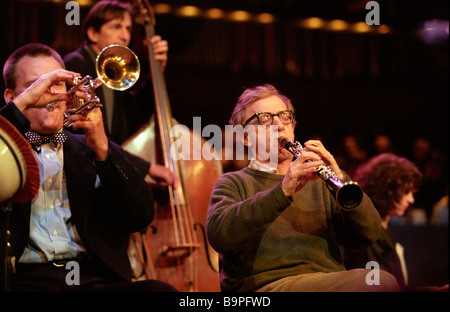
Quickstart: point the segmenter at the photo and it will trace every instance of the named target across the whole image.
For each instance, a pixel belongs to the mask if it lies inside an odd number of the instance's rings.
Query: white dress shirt
[[[30,229],[30,237],[29,242],[18,262],[28,263],[45,262],[64,259],[72,259],[77,257],[80,253],[85,251],[75,228],[69,221],[71,214],[67,191],[63,162],[63,149],[61,144],[57,146],[53,143],[48,143],[41,146],[39,152],[34,151],[40,170],[40,187],[37,195],[33,200],[31,204]]]

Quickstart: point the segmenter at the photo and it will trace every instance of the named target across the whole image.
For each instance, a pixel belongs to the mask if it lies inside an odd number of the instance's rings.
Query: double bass
[[[151,162],[162,164],[177,175],[177,185],[168,187],[167,191],[161,196],[156,196],[155,211],[155,217],[151,225],[142,232],[132,234],[130,244],[138,258],[138,266],[142,267],[145,279],[156,279],[170,284],[181,291],[220,291],[218,264],[218,256],[208,243],[204,228],[210,194],[216,179],[222,172],[222,166],[219,160],[192,159],[181,159],[175,156],[179,151],[173,144],[176,138],[172,137],[171,130],[177,122],[173,119],[165,80],[160,63],[154,59],[153,49],[149,46],[148,53],[155,100],[155,114],[151,117],[149,122],[121,145],[127,151]],[[151,7],[147,0],[138,0],[140,19],[145,28],[146,39],[150,46],[150,39],[156,34],[155,29],[156,21]],[[189,133],[180,137],[189,138],[190,150],[193,151],[192,142],[201,142],[202,146],[209,143],[201,137],[194,139],[199,134],[186,128]]]

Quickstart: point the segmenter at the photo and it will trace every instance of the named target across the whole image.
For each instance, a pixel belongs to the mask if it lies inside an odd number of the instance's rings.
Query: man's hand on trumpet
[[[109,153],[109,148],[108,141],[104,127],[102,114],[100,109],[101,108],[97,107],[85,113],[81,114],[76,114],[70,115],[68,119],[72,124],[73,130],[82,129],[86,136],[87,143],[94,152],[98,161],[105,161]]]
[[[15,105],[23,112],[25,110],[31,108],[37,108],[47,106],[47,105],[69,100],[68,94],[59,91],[65,90],[64,82],[72,83],[74,75],[79,75],[74,72],[62,69],[58,69],[41,76],[19,94],[8,94],[9,89],[8,88],[5,94],[8,101],[14,100]]]

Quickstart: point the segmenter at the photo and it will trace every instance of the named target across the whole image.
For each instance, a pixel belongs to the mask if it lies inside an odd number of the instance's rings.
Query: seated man
[[[40,187],[34,199],[24,204],[14,203],[9,220],[10,238],[14,269],[8,272],[10,283],[7,288],[12,291],[83,291],[122,290],[175,291],[172,286],[154,280],[131,283],[131,269],[126,249],[128,235],[147,227],[154,218],[153,194],[136,168],[128,161],[120,147],[107,139],[103,125],[101,112],[98,107],[86,114],[72,115],[70,120],[75,128],[82,129],[86,135],[69,133],[63,129],[64,113],[67,99],[65,82],[71,82],[76,73],[64,69],[64,63],[56,51],[42,44],[28,44],[14,51],[3,66],[6,85],[4,97],[7,104],[0,109],[0,114],[11,122],[31,143],[40,171]],[[72,283],[66,283],[66,264],[74,260],[79,266],[79,278]],[[0,235],[2,246],[5,241],[6,227],[3,209],[0,213],[1,226]],[[0,250],[0,259],[5,259],[3,246]]]
[[[341,261],[339,245],[352,249],[365,247],[376,241],[380,228],[380,217],[368,197],[364,195],[361,202],[355,208],[344,208],[340,206],[324,181],[318,178],[316,171],[320,165],[329,166],[340,180],[349,181],[348,177],[341,171],[332,155],[328,152],[320,141],[314,140],[306,142],[300,156],[293,162],[293,155],[284,148],[278,147],[278,138],[285,138],[290,141],[294,140],[295,115],[291,101],[270,85],[262,85],[244,91],[235,107],[230,120],[231,125],[245,127],[240,140],[250,148],[253,156],[249,166],[239,171],[223,174],[216,182],[211,197],[207,220],[207,234],[212,247],[219,253],[221,287],[223,291],[397,291],[399,287],[394,277],[387,272],[358,269],[346,271]],[[372,274],[380,275],[372,279]]]

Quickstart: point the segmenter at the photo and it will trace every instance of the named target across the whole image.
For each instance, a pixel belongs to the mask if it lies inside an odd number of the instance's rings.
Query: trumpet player
[[[293,155],[284,148],[271,149],[280,136],[294,142],[295,114],[291,101],[273,86],[266,84],[247,89],[240,96],[230,118],[231,125],[255,128],[256,140],[250,140],[251,135],[244,135],[240,140],[253,152],[249,166],[239,171],[226,173],[218,179],[212,191],[207,218],[207,235],[212,247],[219,253],[221,287],[223,291],[305,291],[309,292],[348,291],[398,291],[396,279],[385,271],[373,272],[367,269],[344,270],[339,250],[340,245],[353,249],[362,248],[371,244],[376,240],[380,229],[380,217],[368,197],[364,195],[362,200],[357,206],[350,209],[340,207],[324,181],[315,173],[318,166],[328,165],[341,180],[349,180],[348,176],[340,170],[332,154],[328,152],[320,141],[312,140],[306,142],[300,156],[293,161]],[[277,163],[273,164],[262,156],[262,152],[276,153]],[[372,283],[371,275],[377,273],[379,283]],[[257,140],[266,140],[264,144]]]
[[[154,219],[153,194],[138,171],[125,157],[121,147],[107,139],[103,125],[102,114],[99,108],[95,108],[88,113],[72,115],[70,119],[74,127],[83,130],[83,135],[74,134],[63,129],[64,115],[67,100],[66,87],[78,73],[64,69],[64,64],[58,53],[46,45],[35,43],[23,46],[12,53],[5,64],[3,72],[6,88],[4,98],[7,104],[0,109],[0,113],[28,139],[39,167],[40,176],[37,194],[33,199],[24,203],[13,203],[8,228],[4,210],[0,209],[0,260],[4,269],[7,227],[10,233],[9,239],[13,269],[6,272],[2,269],[0,275],[3,286],[12,291],[102,291],[124,290],[173,291],[174,287],[158,281],[131,282],[131,268],[124,242],[129,234],[145,228]]]
[[[97,55],[106,47],[113,44],[128,46],[132,38],[133,20],[133,15],[129,4],[114,0],[102,0],[92,6],[83,22],[83,29],[84,41],[78,49],[64,56],[64,61],[67,69],[79,72],[83,76],[97,77],[95,62]],[[119,91],[112,90],[103,85],[95,91],[102,105],[105,128],[108,137],[117,144],[121,144],[149,120],[154,106],[152,88],[151,83],[147,83],[140,87],[139,92]],[[127,153],[128,157],[144,176],[148,174],[155,182],[157,187],[164,188],[171,184],[176,183],[176,177],[170,170],[163,166],[155,163],[151,164],[144,159]],[[154,36],[148,44],[148,48],[153,49],[156,60],[160,62],[163,69],[165,68],[168,60],[168,42],[159,36]],[[147,81],[146,77],[141,77],[141,81]]]

